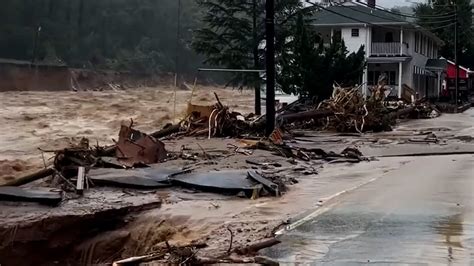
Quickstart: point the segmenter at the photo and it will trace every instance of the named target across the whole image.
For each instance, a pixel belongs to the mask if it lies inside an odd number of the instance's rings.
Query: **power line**
[[[326,11],[352,20],[355,21],[376,27],[389,29],[394,30],[399,30],[399,28],[382,25],[380,25],[365,21],[352,17],[345,15],[330,9],[322,6],[316,3],[309,2],[309,0],[305,0],[306,3],[319,7],[321,9]],[[444,26],[438,28],[453,26],[451,24]],[[341,4],[337,4],[337,6],[341,6]],[[402,21],[397,21],[400,22],[404,22]],[[410,22],[405,22],[408,23]]]
[[[402,21],[395,19],[397,18],[389,18],[376,15],[376,14],[365,12],[361,10],[356,9],[351,6],[347,6],[339,4],[336,6],[344,7],[342,8],[347,8],[360,13],[369,15],[387,20],[389,20],[395,22],[404,22],[406,21]],[[435,24],[452,22],[455,20],[451,19],[450,20],[434,21],[425,22],[422,24]]]
[[[456,25],[456,22],[453,22],[449,24],[444,26],[436,27],[432,27],[426,28],[431,31],[432,30],[440,29],[445,28],[446,28]]]
[[[450,13],[435,15],[430,15],[418,16],[404,13],[400,12],[393,12],[385,9],[380,6],[375,5],[374,9],[385,12],[390,14],[395,15],[411,18],[425,18],[429,19],[430,18],[439,18],[454,17],[456,13],[456,11],[450,12]],[[369,5],[365,4],[363,4],[367,6]]]
[[[376,27],[384,28],[394,30],[398,30],[399,28],[392,27],[380,25],[377,25],[366,21],[360,20],[356,18],[351,17],[340,13],[329,9],[330,8],[326,8],[316,3],[310,2],[309,0],[305,0],[305,2],[314,6],[316,6],[323,10],[340,16],[346,18],[353,20],[357,22],[367,24]]]

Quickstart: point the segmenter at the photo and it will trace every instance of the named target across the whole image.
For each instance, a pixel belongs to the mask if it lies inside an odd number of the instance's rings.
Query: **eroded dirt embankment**
[[[140,212],[161,206],[159,201],[136,206],[128,206],[87,213],[83,215],[79,214],[57,215],[46,216],[42,219],[29,222],[23,222],[13,225],[3,225],[0,229],[0,265],[50,265],[54,262],[63,265],[88,265],[92,263],[110,261],[117,257],[125,242],[129,240],[131,232],[115,230],[123,227],[135,218]],[[98,235],[107,236],[106,238],[91,240]]]

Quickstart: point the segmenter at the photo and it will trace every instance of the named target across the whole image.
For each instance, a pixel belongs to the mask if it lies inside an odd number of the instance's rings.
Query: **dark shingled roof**
[[[314,18],[313,25],[319,26],[340,24],[363,24],[366,22],[371,24],[388,25],[398,25],[411,24],[407,21],[401,17],[381,10],[375,9],[360,5],[341,5],[337,6],[331,6],[316,13]]]
[[[448,64],[446,59],[428,59],[426,64],[426,68],[432,70],[444,70],[447,68],[447,64]]]
[[[330,6],[315,13],[314,17],[312,21],[312,25],[317,26],[333,26],[338,25],[342,26],[345,25],[349,26],[364,25],[366,24],[387,27],[403,26],[407,28],[415,29],[425,34],[434,40],[439,44],[443,44],[443,41],[430,31],[416,24],[406,20],[404,17],[381,10],[372,8],[358,4],[348,4],[344,5]]]

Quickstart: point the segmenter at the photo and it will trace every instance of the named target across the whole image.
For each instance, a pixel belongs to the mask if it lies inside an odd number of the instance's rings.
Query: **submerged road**
[[[318,265],[359,265],[364,264],[387,265],[474,265],[474,155],[406,157],[406,163],[394,170],[387,173],[374,181],[342,195],[323,212],[292,230],[285,232],[279,238],[283,243],[266,251],[266,255],[288,264],[300,263]],[[469,110],[456,130],[464,135],[473,135],[474,114],[473,110]],[[447,118],[426,122],[438,126],[451,123],[449,118],[459,119],[449,115]]]

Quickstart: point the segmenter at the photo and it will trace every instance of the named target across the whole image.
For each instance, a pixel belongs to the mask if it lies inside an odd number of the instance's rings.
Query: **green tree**
[[[284,92],[312,96],[318,96],[320,100],[327,98],[331,95],[333,82],[337,82],[342,85],[354,85],[359,82],[365,65],[365,54],[363,45],[356,53],[349,53],[346,48],[343,40],[339,40],[334,38],[329,46],[325,46],[321,39],[305,20],[302,15],[299,15],[293,32],[295,33],[286,44],[286,48],[280,58],[280,62],[281,70],[278,76],[278,82]]]
[[[204,13],[202,18],[203,26],[195,32],[195,36],[193,46],[196,51],[206,57],[205,64],[234,69],[261,69],[264,65],[265,21],[264,1],[260,0],[199,0],[198,2]],[[286,32],[284,29],[290,16],[302,8],[301,2],[297,0],[278,0],[275,5],[276,19],[276,31],[277,35]],[[259,102],[260,104],[260,87],[261,79],[259,74],[255,73],[250,74],[246,73],[234,73],[228,84],[241,89],[245,87],[253,87],[255,91],[256,113],[260,113]]]
[[[194,77],[196,69],[201,62],[202,58],[194,52],[190,45],[193,31],[198,25],[199,8],[194,0],[182,0],[181,13],[181,32],[180,39],[176,43],[177,33],[177,26],[178,0],[103,0],[97,1],[81,0],[2,0],[2,8],[0,8],[0,57],[28,60],[32,60],[35,34],[40,25],[41,33],[37,43],[37,60],[62,60],[74,67],[112,68],[118,70],[123,70],[150,73],[165,72],[175,72],[176,53],[179,55],[179,71]]]
[[[452,60],[454,57],[454,28],[455,18],[454,13],[457,12],[457,22],[458,28],[457,30],[459,58],[461,63],[473,67],[474,63],[468,56],[473,54],[474,44],[474,35],[472,29],[472,10],[473,6],[470,0],[434,0],[429,3],[424,3],[416,5],[414,9],[417,19],[417,23],[431,30],[441,39],[446,43],[441,50],[441,55]]]

